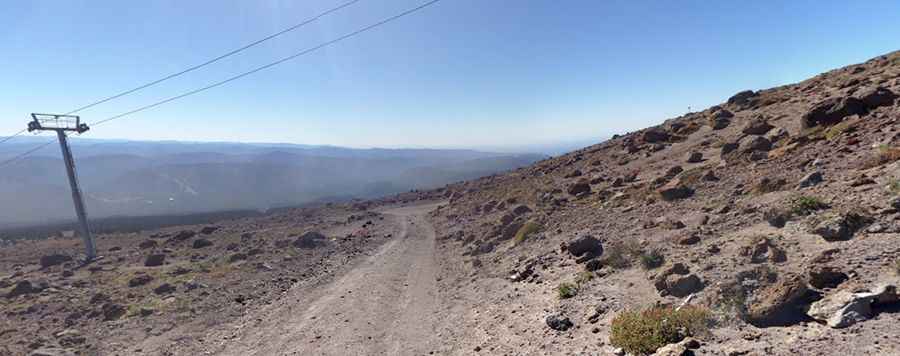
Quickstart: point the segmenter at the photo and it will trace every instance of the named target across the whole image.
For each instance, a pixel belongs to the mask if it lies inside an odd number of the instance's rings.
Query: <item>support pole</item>
[[[87,216],[75,169],[73,156],[67,140],[66,133],[62,130],[56,130],[61,148],[63,158],[65,163],[73,200],[80,227],[79,232],[85,244],[87,259],[88,262],[96,258],[96,250],[93,238],[90,232],[87,220]]]

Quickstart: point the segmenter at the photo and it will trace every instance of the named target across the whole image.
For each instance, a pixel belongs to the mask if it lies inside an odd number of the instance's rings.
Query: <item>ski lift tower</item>
[[[93,238],[90,232],[87,220],[87,214],[85,208],[81,191],[78,182],[73,156],[67,140],[67,132],[75,132],[80,134],[89,130],[88,125],[80,122],[80,117],[73,115],[64,115],[31,113],[33,121],[28,124],[28,131],[55,131],[58,137],[63,157],[65,164],[75,209],[79,222],[79,233],[84,241],[86,252],[87,262],[93,261],[96,257],[96,249]]]

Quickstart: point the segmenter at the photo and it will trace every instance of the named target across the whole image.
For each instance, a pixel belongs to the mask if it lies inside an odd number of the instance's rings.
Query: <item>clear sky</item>
[[[900,1],[756,1],[444,0],[426,10],[360,36],[213,90],[94,128],[88,137],[164,140],[280,142],[368,147],[445,147],[516,146],[582,140],[645,127],[688,111],[717,104],[739,90],[764,88],[798,81],[826,70],[858,62],[900,48]],[[176,71],[290,26],[346,0],[251,0],[49,1],[7,1],[0,18],[0,136],[23,129],[29,112],[63,112]],[[426,0],[365,0],[314,24],[186,76],[80,113],[88,123],[224,78],[331,39],[421,3]]]

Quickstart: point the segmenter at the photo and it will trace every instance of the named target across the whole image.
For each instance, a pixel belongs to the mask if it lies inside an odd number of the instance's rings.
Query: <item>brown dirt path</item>
[[[434,205],[398,208],[384,212],[395,217],[402,227],[401,234],[381,248],[378,252],[331,284],[312,290],[305,288],[295,288],[279,301],[248,319],[253,325],[235,325],[235,335],[223,337],[213,334],[206,340],[224,340],[217,345],[208,345],[210,354],[227,355],[421,355],[437,350],[440,342],[437,330],[441,305],[437,285],[438,270],[434,254],[435,230],[423,217]]]

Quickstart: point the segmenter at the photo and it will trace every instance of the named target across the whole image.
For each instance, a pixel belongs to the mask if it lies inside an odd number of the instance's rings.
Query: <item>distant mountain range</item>
[[[166,215],[244,209],[263,210],[312,202],[376,197],[416,189],[432,188],[453,182],[501,172],[528,165],[547,156],[536,154],[510,154],[448,149],[357,149],[340,147],[282,144],[207,143],[95,140],[73,138],[72,145],[90,217]],[[53,144],[16,163],[0,168],[0,226],[36,225],[73,219],[74,213],[58,145]],[[49,139],[25,137],[0,145],[0,160],[11,157]]]

